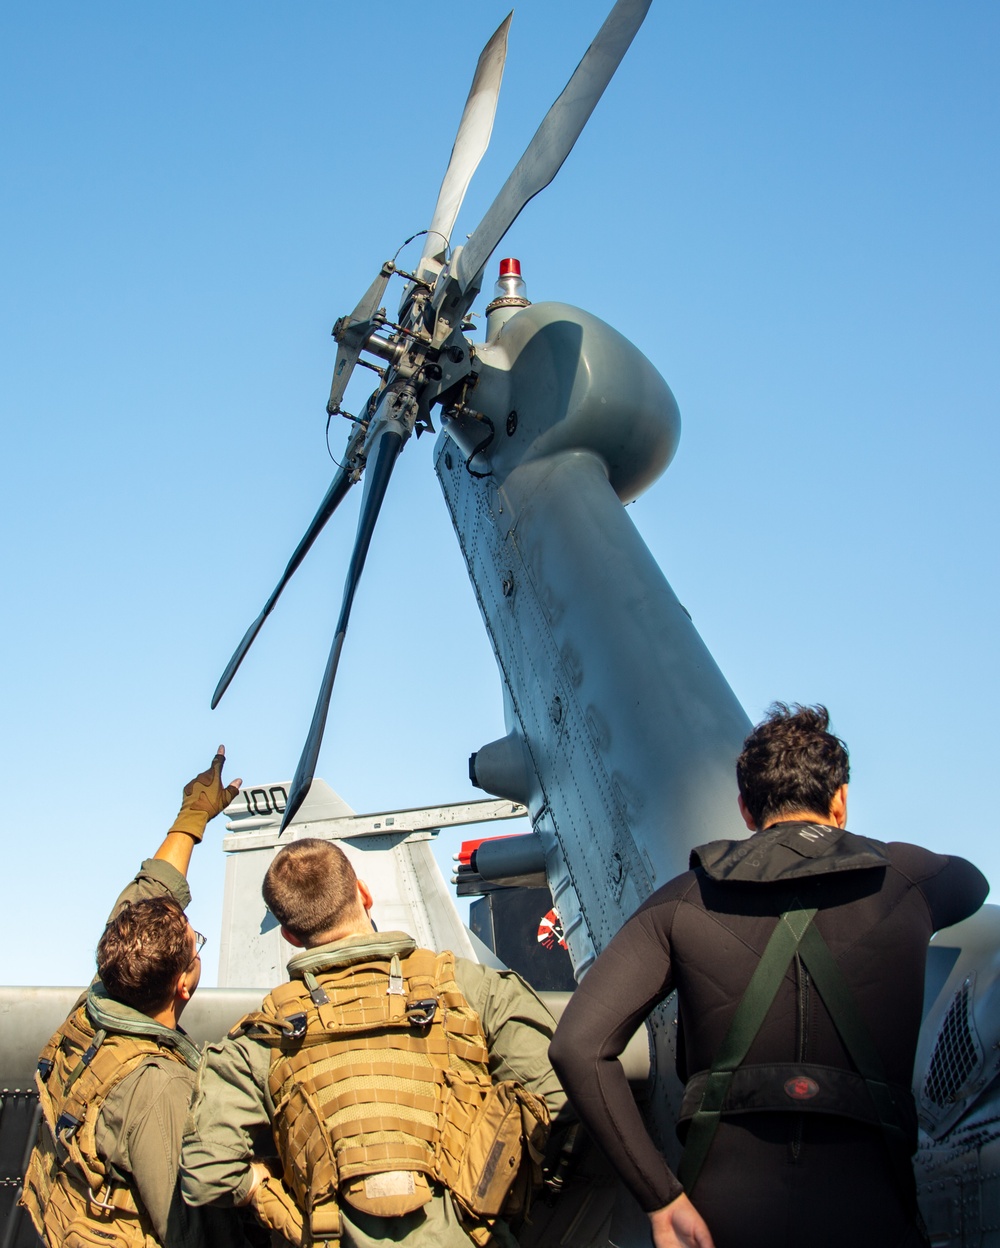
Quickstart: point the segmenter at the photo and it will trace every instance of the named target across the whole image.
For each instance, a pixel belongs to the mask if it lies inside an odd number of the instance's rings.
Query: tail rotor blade
[[[211,703],[212,710],[218,705],[265,621],[273,609],[284,588],[302,562],[315,540],[353,484],[353,457],[347,457],[343,466],[336,474],[316,514],[292,555],[281,578],[258,616],[247,631],[230,660],[216,688]]]
[[[552,105],[521,158],[466,245],[456,257],[454,272],[436,291],[434,305],[443,323],[435,332],[436,344],[456,327],[478,292],[482,269],[512,224],[530,199],[550,183],[566,159],[646,16],[651,0],[618,0],[558,99]]]
[[[355,593],[362,573],[375,526],[394,467],[406,438],[395,428],[386,428],[379,436],[373,464],[370,451],[365,494],[354,548],[348,570],[342,605],[331,650],[308,734],[293,781],[281,827],[281,833],[293,819],[307,795],[313,779],[323,736],[333,689]]]
[[[432,280],[437,276],[460,208],[472,177],[489,145],[506,57],[508,32],[512,16],[511,12],[485,46],[479,58],[449,162],[440,190],[417,271],[418,275]]]

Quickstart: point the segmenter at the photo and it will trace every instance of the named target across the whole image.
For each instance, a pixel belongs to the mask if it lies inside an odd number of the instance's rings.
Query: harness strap
[[[678,1176],[689,1194],[695,1186],[723,1113],[763,1109],[794,1108],[839,1113],[876,1124],[881,1128],[895,1176],[906,1199],[914,1199],[912,1168],[908,1162],[914,1145],[904,1125],[914,1117],[908,1090],[889,1085],[880,1055],[850,987],[823,938],[812,922],[818,910],[797,907],[782,914],[736,1011],[710,1070],[695,1076],[684,1109],[700,1091],[700,1101],[691,1119]],[[733,1081],[760,1029],[796,953],[801,958],[823,1000],[858,1075],[838,1071],[842,1093],[856,1092],[834,1108],[823,1104],[755,1104],[754,1073],[784,1074],[804,1076],[807,1081],[822,1068],[802,1064],[769,1068],[745,1067],[740,1073],[741,1090],[735,1095]],[[859,1104],[857,1082],[863,1081],[868,1106]]]
[[[867,1026],[858,1008],[855,997],[827,945],[815,927],[810,927],[801,943],[801,957],[825,1003],[849,1056],[866,1083],[884,1136],[893,1169],[904,1193],[912,1194],[914,1180],[909,1159],[913,1151],[913,1142],[901,1125],[905,1113],[900,1094],[887,1080],[884,1065]]]
[[[780,1063],[743,1064],[734,1074],[722,1111],[724,1117],[748,1113],[769,1112],[817,1113],[851,1119],[877,1127],[882,1125],[867,1080],[857,1071],[806,1062]],[[709,1075],[707,1070],[692,1076],[687,1082],[678,1118],[679,1123],[689,1122],[700,1106]],[[916,1129],[916,1112],[912,1094],[903,1086],[891,1086],[892,1097],[901,1119],[913,1134]]]
[[[739,1004],[709,1072],[701,1102],[691,1121],[679,1170],[678,1176],[688,1194],[692,1192],[714,1138],[734,1074],[745,1058],[762,1025],[817,910],[794,908],[781,915]]]

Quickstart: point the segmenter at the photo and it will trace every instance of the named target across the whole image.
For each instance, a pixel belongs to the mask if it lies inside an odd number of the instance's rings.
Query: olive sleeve
[[[266,1087],[271,1052],[264,1046],[244,1037],[237,1040],[226,1039],[206,1046],[199,1069],[191,1109],[185,1125],[181,1153],[181,1187],[185,1201],[197,1206],[216,1202],[229,1205],[244,1203],[252,1183],[251,1158],[274,1155]]]
[[[531,988],[514,972],[497,970],[462,959],[456,959],[456,980],[466,998],[479,1015],[488,1042],[490,1075],[495,1081],[514,1080],[546,1101],[550,1115],[554,1120],[566,1099],[549,1057],[549,1046],[555,1031],[555,1022],[547,1008]]]
[[[588,1131],[645,1212],[661,1208],[682,1193],[683,1188],[668,1167],[647,1130],[618,1057],[650,1011],[669,994],[673,987],[668,933],[677,902],[652,903],[652,898],[618,933],[595,962],[569,1001],[549,1052],[571,1102]]]
[[[116,1171],[130,1176],[160,1242],[170,1248],[187,1248],[200,1242],[185,1231],[179,1233],[176,1220],[170,1234],[168,1228],[172,1205],[176,1197],[181,1133],[187,1113],[193,1084],[193,1071],[168,1059],[153,1059],[145,1062],[112,1090],[103,1106],[97,1127],[97,1148]]]
[[[173,899],[185,911],[191,901],[191,893],[186,877],[172,865],[162,859],[148,858],[141,863],[140,870],[121,893],[112,908],[109,920],[115,916],[125,903],[157,898]]]

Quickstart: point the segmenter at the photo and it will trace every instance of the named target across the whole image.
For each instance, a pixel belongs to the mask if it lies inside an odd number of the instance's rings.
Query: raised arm
[[[242,781],[238,778],[225,788],[222,782],[222,770],[225,760],[225,747],[221,744],[209,767],[184,786],[180,811],[154,855],[144,860],[138,873],[117,898],[108,920],[117,914],[124,904],[157,897],[171,897],[185,910],[192,900],[186,879],[193,847],[201,840],[208,821],[220,813],[238,795]]]

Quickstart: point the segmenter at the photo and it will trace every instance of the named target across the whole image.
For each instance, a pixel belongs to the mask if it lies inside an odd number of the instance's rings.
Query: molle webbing
[[[184,1062],[170,1047],[142,1037],[96,1031],[82,1005],[50,1039],[40,1055],[36,1080],[42,1113],[42,1123],[26,1174],[22,1199],[39,1234],[53,1245],[61,1243],[70,1224],[82,1218],[100,1229],[103,1237],[113,1238],[113,1232],[135,1246],[154,1242],[145,1217],[127,1186],[115,1186],[96,1147],[97,1120],[109,1092],[154,1053]]]
[[[493,1085],[488,1070],[488,1050],[480,1021],[455,981],[454,955],[418,950],[339,965],[281,986],[264,1001],[261,1012],[246,1017],[230,1034],[246,1033],[273,1049],[268,1088],[275,1107],[274,1133],[285,1176],[315,1236],[315,1216],[339,1198],[368,1213],[391,1217],[413,1211],[431,1198],[430,1182],[450,1187],[472,1217],[497,1215],[521,1167],[522,1115],[548,1123],[545,1111],[531,1095],[512,1085]],[[469,1181],[469,1145],[474,1126],[480,1133],[486,1117],[502,1126],[504,1176],[494,1177],[497,1157]]]
[[[417,950],[404,959],[348,965],[322,974],[310,990],[309,978],[280,986],[264,1005],[286,1019],[306,1013],[305,1035],[298,1041],[278,1037],[268,1085],[276,1108],[286,1101],[292,1088],[298,1086],[313,1103],[334,1149],[339,1182],[390,1170],[418,1170],[434,1178],[436,1145],[440,1135],[446,1071],[468,1075],[474,1083],[490,1086],[487,1049],[480,1022],[455,983],[453,955]],[[411,1023],[407,1007],[419,1006],[423,1013],[436,1001],[430,1022],[420,1027]],[[303,1145],[302,1130],[290,1124],[289,1145]]]

